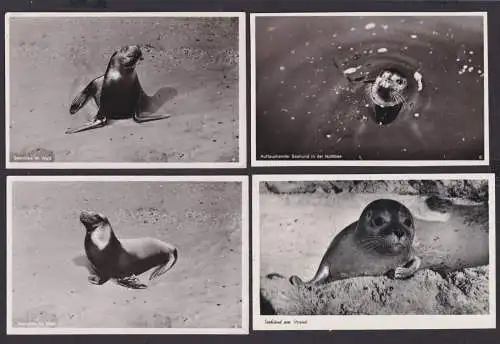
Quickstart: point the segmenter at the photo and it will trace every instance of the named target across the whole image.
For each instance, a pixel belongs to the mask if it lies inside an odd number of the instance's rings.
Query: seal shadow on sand
[[[146,106],[144,110],[153,113],[157,112],[166,102],[170,101],[175,98],[178,94],[177,88],[169,87],[162,87],[152,96],[148,96],[148,101]]]
[[[75,265],[79,267],[83,267],[87,269],[89,273],[95,272],[94,271],[93,266],[86,256],[87,255],[82,254],[73,258],[72,260]]]

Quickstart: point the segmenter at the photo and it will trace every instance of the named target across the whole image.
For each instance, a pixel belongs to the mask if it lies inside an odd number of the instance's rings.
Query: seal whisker
[[[408,103],[404,96],[399,92],[397,91],[394,92],[394,97],[395,97],[397,102],[403,105],[403,107],[406,107]]]

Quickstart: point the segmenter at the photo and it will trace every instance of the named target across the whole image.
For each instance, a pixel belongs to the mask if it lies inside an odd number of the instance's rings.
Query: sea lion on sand
[[[92,274],[88,277],[91,283],[100,285],[113,278],[121,285],[136,289],[143,289],[148,286],[141,283],[136,276],[154,267],[157,267],[151,274],[149,280],[156,279],[173,267],[177,260],[177,249],[171,245],[154,238],[118,239],[115,234],[108,219],[101,214],[91,211],[81,211],[80,220],[86,229],[85,244],[86,254],[92,265]]]
[[[412,244],[415,233],[414,220],[410,210],[398,201],[387,199],[380,199],[372,202],[364,208],[358,220],[345,228],[334,238],[323,257],[316,274],[313,279],[305,283],[297,276],[290,277],[290,282],[294,285],[320,285],[331,281],[358,276],[375,276],[393,272],[394,278],[406,278],[414,274],[420,266],[420,259],[413,254]]]
[[[150,111],[151,107],[152,98],[145,93],[139,81],[135,68],[138,61],[143,59],[141,50],[138,45],[123,47],[114,53],[110,59],[107,69],[104,75],[98,77],[90,82],[73,100],[70,107],[70,114],[74,114],[84,106],[92,97],[99,109],[93,120],[75,129],[68,129],[65,133],[70,134],[104,126],[108,119],[124,119],[132,117],[135,121],[139,123],[169,118],[172,115],[166,114],[156,114]]]

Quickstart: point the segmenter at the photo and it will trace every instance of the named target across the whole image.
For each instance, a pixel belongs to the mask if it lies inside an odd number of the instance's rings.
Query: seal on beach
[[[412,245],[415,234],[414,219],[409,209],[398,201],[387,199],[379,199],[372,202],[365,207],[357,221],[344,228],[334,239],[324,255],[317,271],[312,280],[304,282],[297,276],[291,276],[290,281],[294,286],[307,285],[319,285],[336,280],[359,276],[374,276],[392,273],[394,278],[407,278],[414,274],[420,267],[420,258],[413,254]]]
[[[109,119],[120,119],[133,118],[135,122],[139,123],[169,118],[170,114],[156,114],[150,111],[151,98],[144,91],[139,81],[135,68],[138,61],[143,59],[141,50],[138,45],[123,47],[114,53],[110,59],[105,74],[94,79],[73,100],[70,107],[70,114],[74,114],[79,111],[92,97],[99,109],[97,113],[91,121],[77,128],[67,130],[66,135],[104,126]]]
[[[149,277],[150,281],[159,277],[171,269],[177,260],[177,249],[171,245],[153,238],[118,239],[115,234],[108,219],[101,214],[91,211],[81,211],[80,220],[86,229],[86,234],[84,244],[87,257],[92,265],[92,272],[88,280],[94,284],[100,285],[111,279],[115,279],[120,285],[136,289],[143,289],[147,287],[139,281],[137,276],[150,269],[156,267]]]

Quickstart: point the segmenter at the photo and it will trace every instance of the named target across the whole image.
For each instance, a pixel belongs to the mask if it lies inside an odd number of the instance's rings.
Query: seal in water
[[[170,114],[156,114],[149,112],[150,98],[143,90],[138,78],[135,68],[138,61],[143,59],[141,50],[138,45],[123,47],[114,53],[110,59],[107,69],[104,75],[100,76],[93,80],[86,86],[84,90],[75,97],[70,107],[70,114],[74,114],[78,111],[87,103],[90,98],[93,98],[99,109],[97,113],[91,121],[77,128],[67,130],[66,135],[104,126],[108,119],[123,119],[132,117],[135,121],[139,123],[169,118]]]
[[[388,68],[382,70],[376,77],[373,82],[368,82],[367,92],[374,105],[374,119],[376,123],[383,125],[389,124],[394,121],[407,101],[406,99],[407,95],[405,94],[408,88],[408,80],[401,72],[394,68]]]
[[[319,285],[333,281],[358,276],[374,276],[387,274],[392,272],[395,279],[408,278],[416,272],[420,266],[420,258],[413,254],[412,245],[415,233],[414,220],[412,215],[408,208],[399,202],[388,199],[379,199],[372,202],[364,208],[358,220],[345,228],[335,237],[324,255],[314,278],[308,282],[304,282],[297,276],[291,276],[290,281],[294,286],[307,285]]]
[[[86,254],[92,265],[92,273],[89,277],[89,281],[93,284],[101,285],[110,279],[115,279],[120,285],[136,289],[143,289],[148,286],[139,282],[138,275],[156,266],[149,278],[150,281],[159,277],[172,268],[177,260],[177,249],[171,245],[154,238],[118,239],[115,234],[108,219],[101,214],[91,211],[81,211],[80,220],[86,229],[85,244]]]

